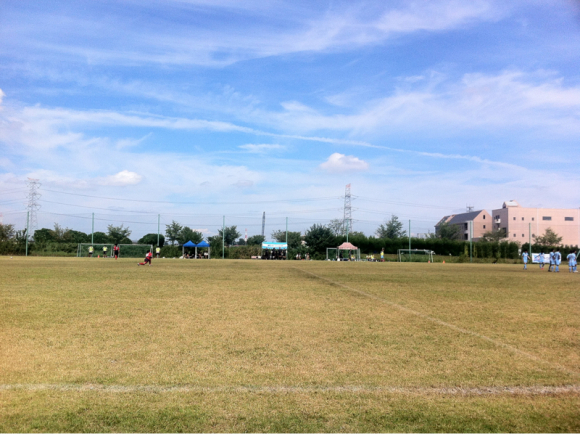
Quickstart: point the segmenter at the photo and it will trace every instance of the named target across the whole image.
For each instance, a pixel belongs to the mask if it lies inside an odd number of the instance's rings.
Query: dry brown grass
[[[576,431],[580,428],[578,390],[544,395],[532,393],[511,395],[463,396],[425,393],[426,388],[542,387],[580,384],[578,275],[543,273],[533,269],[525,274],[519,266],[493,265],[227,261],[154,260],[152,267],[137,267],[134,260],[108,260],[33,258],[0,258],[2,316],[0,320],[0,385],[43,385],[188,386],[193,390],[178,392],[108,392],[104,390],[0,390],[0,430],[81,431],[191,431],[382,431],[386,430],[467,431]],[[487,340],[435,322],[432,318],[491,339]],[[335,390],[342,387],[361,387],[359,392]],[[533,357],[513,351],[499,344],[506,344]],[[297,389],[291,393],[282,391],[281,385]]]

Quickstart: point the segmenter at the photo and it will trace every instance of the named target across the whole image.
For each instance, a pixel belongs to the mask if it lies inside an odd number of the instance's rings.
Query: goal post
[[[398,258],[399,262],[429,262],[433,263],[433,256],[435,252],[430,250],[418,249],[398,249]]]
[[[113,249],[114,244],[106,243],[79,243],[77,250],[77,257],[89,257],[89,248],[92,246],[94,250],[92,257],[96,258],[98,256],[102,257],[104,256],[103,247],[107,247],[106,255],[105,257],[113,257],[114,254]],[[148,250],[153,252],[153,245],[149,244],[118,244],[120,251],[119,258],[144,258]]]

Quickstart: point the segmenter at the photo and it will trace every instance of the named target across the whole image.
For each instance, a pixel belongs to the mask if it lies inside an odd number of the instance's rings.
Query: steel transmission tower
[[[38,201],[42,195],[38,191],[41,185],[38,179],[28,178],[27,184],[29,189],[28,198],[27,210],[29,215],[28,232],[26,235],[30,238],[30,234],[34,234],[35,231],[38,227],[37,212],[40,208]]]
[[[344,233],[348,232],[352,232],[352,217],[351,194],[351,184],[347,184],[345,190],[344,208],[343,225],[343,229]]]

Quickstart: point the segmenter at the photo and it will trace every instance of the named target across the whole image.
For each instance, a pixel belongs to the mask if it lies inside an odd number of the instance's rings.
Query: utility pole
[[[225,257],[225,214],[223,217],[223,221],[222,238],[222,259],[226,258]]]
[[[473,221],[469,221],[469,232],[470,250],[470,262],[472,262],[472,247],[473,229]]]
[[[265,224],[266,218],[265,211],[263,212],[262,225],[262,232],[261,234],[263,238],[265,235]]]
[[[288,244],[288,217],[286,217],[286,244]],[[287,247],[288,249],[288,246]]]
[[[94,244],[94,211],[92,214],[92,223],[91,240],[91,244]]]
[[[28,210],[27,214],[27,218],[26,233],[26,249],[25,256],[29,255],[28,254],[29,233],[29,229],[30,213]]]
[[[157,243],[157,247],[161,246],[160,245],[160,214],[158,214],[158,226]]]

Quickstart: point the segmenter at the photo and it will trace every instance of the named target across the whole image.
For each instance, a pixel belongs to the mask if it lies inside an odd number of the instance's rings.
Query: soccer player
[[[524,270],[528,270],[527,269],[528,256],[529,256],[527,251],[523,251],[521,256],[524,264]]]
[[[102,251],[103,249],[103,256],[105,259],[107,254],[108,248],[107,246],[103,246]]]
[[[572,251],[571,251],[567,257],[569,268],[569,272],[572,272],[577,273],[577,266],[576,251],[574,250]]]
[[[544,266],[545,259],[543,251],[542,250],[538,256],[538,260],[540,269],[543,270]]]
[[[381,262],[384,262],[384,247],[381,251],[380,255],[381,259]]]
[[[559,250],[557,248],[554,256],[555,262],[555,272],[559,272],[559,266],[561,262],[561,254]]]
[[[158,260],[160,256],[160,250],[161,250],[159,246],[157,246],[156,249],[156,256]]]
[[[152,254],[150,250],[149,249],[144,260],[144,262],[138,263],[138,267],[140,265],[147,265],[151,266],[152,258]]]
[[[549,254],[549,263],[550,263],[548,271],[551,272],[553,266],[555,269],[555,253],[553,248]]]
[[[91,244],[91,246],[89,246],[88,252],[88,256],[91,257],[92,257],[94,252],[94,248]]]
[[[120,249],[118,245],[119,244],[115,244],[113,248],[113,251],[115,260],[117,260],[119,256],[120,250]]]

